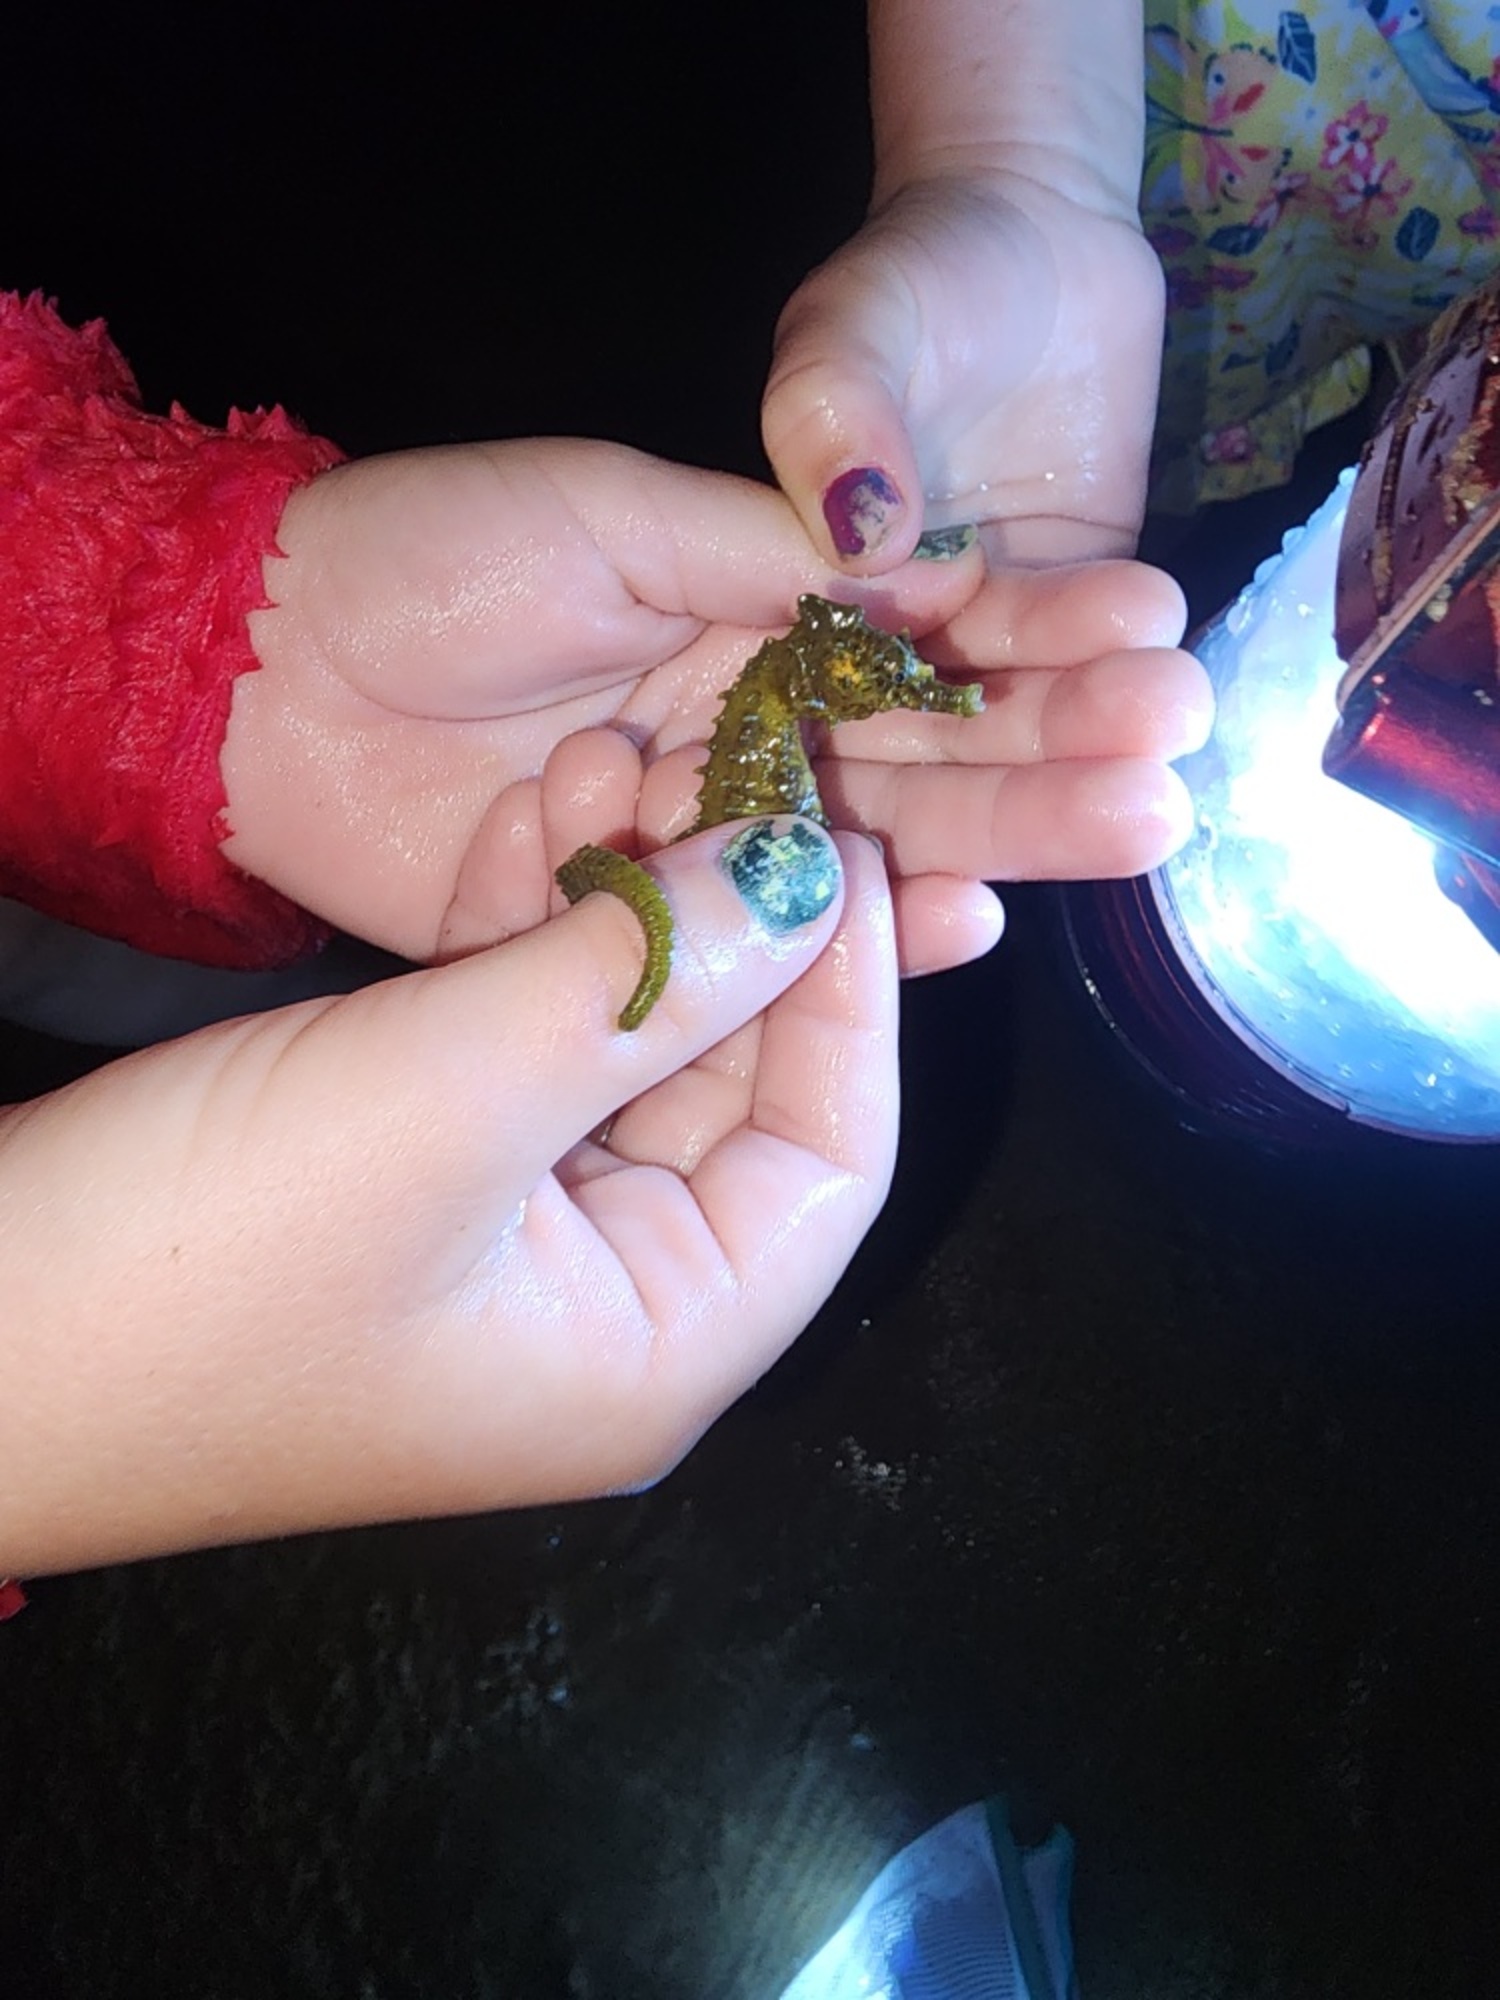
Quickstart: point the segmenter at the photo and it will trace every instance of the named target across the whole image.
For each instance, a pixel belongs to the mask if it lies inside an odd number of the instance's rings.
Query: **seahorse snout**
[[[971,717],[981,712],[984,706],[982,685],[977,683],[959,684],[941,681],[933,674],[902,682],[896,705],[914,710]]]

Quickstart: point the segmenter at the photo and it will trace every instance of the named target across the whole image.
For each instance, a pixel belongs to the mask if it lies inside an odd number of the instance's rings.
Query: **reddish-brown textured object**
[[[248,636],[247,613],[267,604],[261,570],[290,492],[342,458],[336,447],[303,431],[282,411],[231,413],[224,431],[202,426],[176,406],[166,418],[143,413],[131,371],[99,321],[71,329],[42,298],[0,294],[0,894],[148,951],[224,967],[266,967],[290,961],[321,943],[325,928],[291,901],[232,866],[219,849],[229,830],[220,761],[235,677],[258,667]]]
[[[0,1577],[0,1623],[16,1615],[25,1608],[27,1600],[21,1586],[13,1579]]]
[[[1441,842],[1457,848],[1490,867],[1500,863],[1500,710],[1428,676],[1410,672],[1385,679],[1374,673],[1353,687],[1323,754],[1323,768],[1329,775],[1391,808]]]
[[[1444,845],[1439,878],[1493,941],[1500,896],[1500,371],[1500,282],[1493,281],[1447,310],[1430,328],[1423,350],[1363,456],[1347,509],[1339,554],[1334,638],[1348,669],[1339,693],[1341,715],[1324,751],[1324,770],[1424,828]]]
[[[1459,539],[1494,506],[1500,476],[1500,286],[1493,283],[1452,306],[1433,324],[1423,351],[1364,453],[1346,514],[1339,555],[1335,633],[1338,654],[1348,662],[1369,642],[1382,643],[1381,626],[1399,618],[1404,600],[1432,595]],[[1439,615],[1403,629],[1401,665],[1456,686],[1494,686],[1496,640],[1481,573],[1437,599]]]

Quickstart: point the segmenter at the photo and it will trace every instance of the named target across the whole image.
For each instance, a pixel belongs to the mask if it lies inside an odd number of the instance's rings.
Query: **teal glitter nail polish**
[[[941,562],[957,560],[973,548],[978,538],[977,528],[972,524],[961,524],[925,531],[914,547],[913,554],[916,559]]]
[[[722,865],[745,903],[766,930],[781,936],[814,921],[833,902],[839,884],[839,864],[832,843],[803,821],[791,820],[780,823],[768,819],[754,822],[737,833],[723,851]]]

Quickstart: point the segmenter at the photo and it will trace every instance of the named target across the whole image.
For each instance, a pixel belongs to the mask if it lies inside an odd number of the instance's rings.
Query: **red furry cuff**
[[[322,941],[324,927],[288,899],[233,867],[219,849],[228,832],[220,760],[235,676],[256,669],[246,615],[267,603],[261,571],[290,491],[341,459],[335,447],[300,430],[282,410],[231,415],[225,432],[205,428],[175,406],[167,419],[143,414],[130,370],[99,321],[71,330],[42,299],[0,294],[0,894],[152,952],[224,967],[265,967],[291,960]]]

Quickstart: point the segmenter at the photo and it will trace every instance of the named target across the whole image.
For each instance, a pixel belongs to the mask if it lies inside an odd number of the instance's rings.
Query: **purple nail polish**
[[[857,556],[874,552],[883,542],[902,511],[902,495],[888,476],[876,467],[854,468],[833,481],[823,495],[823,510],[836,551],[842,556]]]

